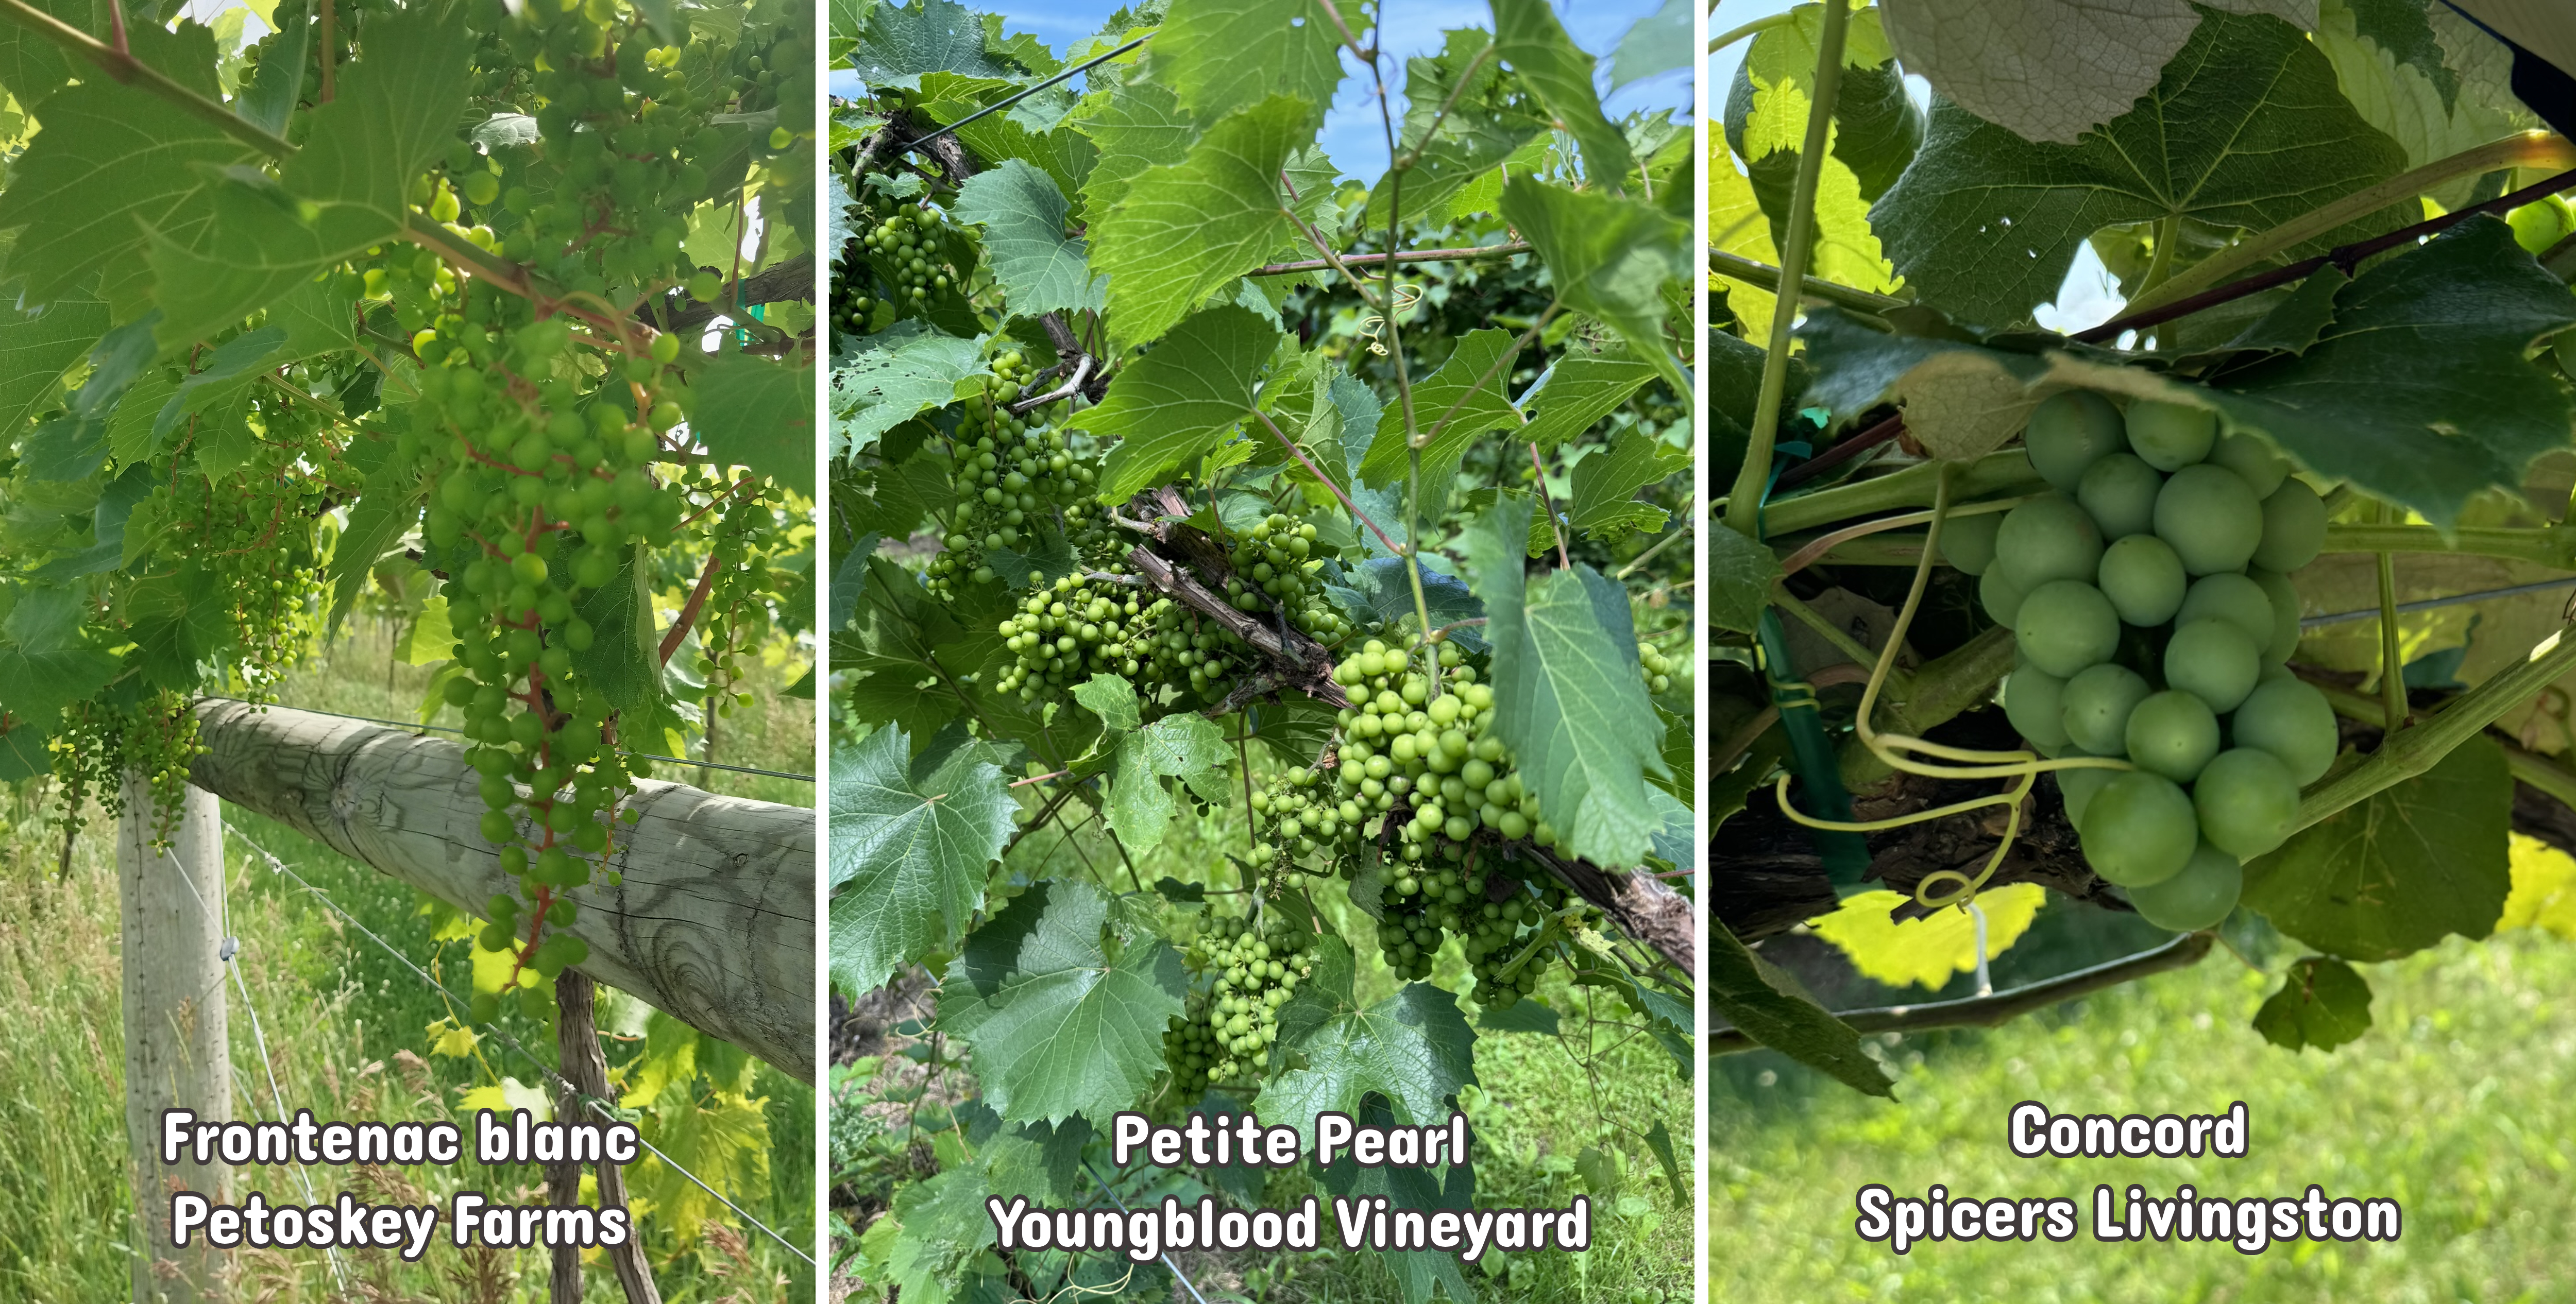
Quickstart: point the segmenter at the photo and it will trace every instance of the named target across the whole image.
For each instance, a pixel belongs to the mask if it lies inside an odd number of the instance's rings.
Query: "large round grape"
[[[2065,679],[2109,658],[2118,645],[2121,621],[2108,599],[2092,585],[2068,579],[2040,585],[2023,598],[2013,626],[2019,650],[2034,666]]]
[[[2187,596],[2188,578],[2179,557],[2171,546],[2150,533],[2121,538],[2107,548],[2099,569],[2099,585],[2125,623],[2143,628],[2161,625],[2172,619]]]
[[[2092,516],[2106,541],[2146,533],[2152,529],[2154,504],[2165,477],[2134,455],[2123,452],[2104,457],[2087,470],[2076,491],[2078,503]]]
[[[2231,470],[2245,480],[2258,499],[2274,492],[2290,472],[2290,464],[2261,436],[2241,432],[2220,436],[2206,460]]]
[[[2248,575],[2265,593],[2272,605],[2275,623],[2262,652],[2267,665],[2284,664],[2295,652],[2302,634],[2301,621],[2302,606],[2294,584],[2282,573],[2257,567],[2248,571]]]
[[[2024,438],[2032,465],[2052,486],[2065,491],[2073,491],[2088,468],[2105,455],[2119,451],[2126,444],[2120,413],[2109,401],[2091,391],[2066,391],[2042,401],[2031,413]]]
[[[2156,883],[2129,887],[2128,897],[2140,916],[2156,926],[2175,932],[2190,932],[2218,926],[2234,908],[2241,893],[2243,878],[2239,861],[2204,842],[2197,846],[2179,871]]]
[[[2135,765],[2178,783],[2190,782],[2219,751],[2219,731],[2214,712],[2198,696],[2178,689],[2151,694],[2131,711],[2124,733],[2125,752]]]
[[[2250,859],[2276,849],[2292,832],[2300,801],[2300,786],[2277,758],[2262,749],[2240,747],[2221,752],[2205,767],[2193,786],[2193,798],[2204,838],[2238,860]]]
[[[2217,434],[2216,414],[2205,409],[2150,400],[2134,400],[2129,406],[2125,421],[2127,440],[2133,451],[2155,469],[2169,472],[2204,461],[2212,451]]]
[[[2322,500],[2306,483],[2289,478],[2259,503],[2261,527],[2257,545],[2250,556],[2254,564],[2287,574],[2313,561],[2323,547],[2327,514]]]
[[[2168,479],[2158,496],[2154,515],[2156,535],[2172,546],[2188,573],[2198,575],[2245,569],[2261,538],[2264,526],[2261,505],[2243,480],[2225,468],[2203,463],[2182,468]]]
[[[1939,551],[1942,560],[1960,571],[1973,576],[1981,576],[1987,572],[1996,555],[1997,536],[2002,520],[2002,513],[1986,512],[1947,518],[1941,524]]]
[[[2205,702],[2214,713],[2233,711],[2256,687],[2261,667],[2260,646],[2234,623],[2219,619],[2199,619],[2178,627],[2166,648],[2162,666],[2168,686],[2191,693]]]
[[[2090,667],[2064,683],[2062,708],[2064,732],[2076,745],[2095,755],[2118,755],[2124,750],[2126,722],[2134,707],[2154,691],[2144,678],[2119,664],[2107,662]]]
[[[2053,581],[2066,580],[2093,582],[2104,550],[2102,535],[2092,519],[2073,499],[2052,492],[2020,505],[2005,515],[1996,540],[1998,562],[2026,592]]]
[[[2131,887],[2159,882],[2182,870],[2200,839],[2190,799],[2176,783],[2141,769],[2119,774],[2089,797],[2078,826],[2083,854],[2099,876],[2113,883]]]
[[[2061,748],[2069,742],[2069,736],[2063,722],[2063,695],[2067,682],[2030,664],[2014,669],[2003,686],[2007,719],[2021,736],[2039,747]]]
[[[2008,627],[2014,625],[2025,594],[2023,589],[2012,581],[2005,566],[1990,566],[1979,578],[1978,592],[1981,606],[1987,615],[1998,624]]]
[[[2174,619],[2178,627],[2199,619],[2216,618],[2235,624],[2260,648],[2272,640],[2277,625],[2272,600],[2259,583],[2243,574],[2228,572],[2209,575],[2194,581]]]
[[[2105,768],[2084,767],[2053,771],[2069,823],[2080,830],[2084,813],[2091,798],[2121,772]]]
[[[2339,747],[2339,731],[2335,715],[2321,691],[2304,681],[2285,676],[2261,684],[2239,707],[2231,720],[2231,736],[2235,748],[2258,748],[2280,760],[2293,781],[2301,787],[2316,781],[2331,767]]]

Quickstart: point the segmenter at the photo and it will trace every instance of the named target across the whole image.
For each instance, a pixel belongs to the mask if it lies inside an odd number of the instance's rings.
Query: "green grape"
[[[2233,909],[2242,891],[2242,867],[2236,859],[2206,843],[2197,844],[2181,869],[2152,883],[2128,887],[2130,902],[2147,922],[2176,933],[2217,927]]]
[[[1981,608],[1997,624],[2009,627],[2014,625],[2025,595],[2023,590],[2010,579],[2005,566],[1996,565],[1988,568],[1979,578],[1978,590]]]
[[[2230,620],[2211,618],[2179,625],[2168,643],[2162,664],[2167,684],[2201,698],[2214,713],[2232,712],[2256,686],[2261,666],[2260,645]]]
[[[2278,623],[2271,598],[2257,581],[2243,574],[2230,572],[2207,575],[2193,582],[2173,620],[2178,629],[2201,619],[2219,619],[2233,625],[2245,633],[2258,649],[2272,641]]]
[[[2031,500],[2006,514],[1997,534],[1997,556],[2014,583],[2029,593],[2052,581],[2068,580],[2092,583],[2104,551],[2101,533],[2089,515],[2069,497],[2051,493]]]
[[[2268,853],[2286,840],[2295,825],[2301,787],[2282,763],[2267,751],[2246,746],[2219,753],[2204,769],[2194,784],[2193,797],[2204,839],[2241,861]]]
[[[2159,882],[2179,872],[2191,857],[2199,835],[2191,800],[2176,783],[2144,769],[2120,773],[2093,793],[2085,804],[2079,830],[2084,857],[2102,878],[2116,884],[2133,887]]]
[[[1260,928],[1240,917],[1219,919],[1190,947],[1189,958],[1203,973],[1214,975],[1209,987],[1185,1007],[1184,1019],[1199,1030],[1176,1029],[1166,1033],[1167,1056],[1177,1050],[1175,1084],[1186,1098],[1211,1086],[1253,1088],[1272,1066],[1270,1047],[1277,1041],[1277,1012],[1313,972],[1312,934],[1289,926],[1275,917]]]
[[[2073,580],[2058,580],[2037,587],[2020,604],[2013,626],[2019,648],[2034,666],[2064,679],[2109,658],[2119,645],[2120,621],[2110,601],[2093,585]]]
[[[2014,670],[2005,682],[2004,696],[2007,718],[2023,737],[2037,746],[2052,748],[2064,747],[2071,739],[2065,723],[2064,695],[2069,682],[2049,674],[2035,666],[2025,665]]]
[[[2126,412],[2126,434],[2133,452],[2155,469],[2170,473],[2203,461],[2212,452],[2217,432],[2217,414],[2206,409],[2151,400],[2134,400]]]
[[[1332,646],[1352,634],[1354,627],[1325,594],[1321,574],[1327,558],[1316,545],[1317,527],[1275,512],[1255,524],[1238,540],[1228,555],[1234,571],[1225,581],[1225,595],[1238,610],[1257,614],[1273,608],[1284,611],[1299,630],[1319,642]]]
[[[1984,512],[1945,519],[1941,527],[1940,549],[1942,560],[1964,573],[1974,576],[1984,575],[1995,560],[1998,534],[2003,517],[2002,513]]]
[[[2165,477],[2132,454],[2121,452],[2102,457],[2086,472],[2076,491],[2078,503],[2094,518],[2103,539],[2114,541],[2152,531],[2154,503]]]
[[[2123,447],[2124,438],[2119,411],[2105,398],[2090,391],[2072,390],[2050,396],[2032,410],[2024,436],[2032,466],[2055,488],[2072,493],[2092,464]]]
[[[2161,625],[2173,619],[2187,595],[2188,580],[2182,562],[2171,546],[2153,535],[2136,534],[2119,539],[2107,548],[2100,567],[2100,587],[2123,623],[2142,628]]]
[[[2244,481],[2223,467],[2200,464],[2185,467],[2171,475],[2157,497],[2154,533],[2172,547],[2189,574],[2198,575],[2245,569],[2260,540],[2263,520],[2259,504]]]
[[[2287,478],[2260,503],[2261,523],[2259,539],[2249,558],[2254,565],[2285,574],[2303,568],[2322,551],[2327,515],[2322,499],[2302,481]]]
[[[2167,690],[2149,695],[2132,709],[2124,733],[2125,752],[2142,769],[2178,783],[2187,783],[2194,779],[2218,751],[2219,732],[2215,715],[2201,698],[2184,690]]]
[[[2211,463],[2225,467],[2243,478],[2257,498],[2261,499],[2276,491],[2289,474],[2290,466],[2265,438],[2254,434],[2239,432],[2223,435],[2218,439],[2208,459]]]
[[[2263,657],[2268,666],[2286,663],[2295,653],[2302,634],[2301,622],[2302,604],[2293,583],[2281,573],[2257,567],[2247,573],[2268,597],[2274,617],[2273,627],[2264,640]]]
[[[2260,748],[2281,762],[2292,781],[2302,787],[2322,777],[2332,764],[2339,747],[2339,732],[2335,714],[2321,691],[2303,681],[2285,676],[2259,685],[2235,711],[2230,724],[2231,741],[2236,748]]]
[[[2143,677],[2117,663],[2105,663],[2088,668],[2067,682],[2063,699],[2063,731],[2077,746],[2094,755],[2118,755],[2124,750],[2127,721],[2135,707],[2154,691]]]
[[[2066,769],[2053,772],[2069,824],[2080,830],[2089,801],[2121,771],[2088,767]]]

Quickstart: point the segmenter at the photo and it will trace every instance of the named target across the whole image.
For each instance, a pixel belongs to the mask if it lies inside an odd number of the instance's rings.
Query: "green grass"
[[[2572,1298],[2564,1231],[2576,1218],[2576,1099],[2565,1089],[2576,1075],[2576,943],[2527,928],[2479,944],[2456,938],[2404,960],[2362,967],[2375,992],[2370,1032],[2332,1054],[2280,1051],[2247,1026],[2297,948],[2285,944],[2258,975],[2221,950],[2195,968],[2158,976],[1992,1030],[1881,1040],[1880,1050],[1900,1071],[1895,1103],[1861,1097],[1766,1053],[1731,1057],[1715,1066],[1711,1094],[1711,1300],[1997,1299],[2068,1302],[2314,1300],[2491,1304]],[[2394,1197],[2405,1210],[2403,1238],[2386,1244],[2280,1243],[2254,1257],[2215,1243],[2102,1244],[2090,1236],[2092,1187],[2138,1183],[2160,1196],[2187,1182],[2208,1196],[2299,1197],[2312,1182],[2332,1196]],[[2251,1150],[2244,1159],[2019,1159],[2005,1142],[2007,1112],[2025,1098],[2068,1113],[2216,1113],[2242,1098],[2250,1111]],[[2068,1243],[1923,1242],[1902,1258],[1854,1234],[1855,1191],[1873,1181],[1918,1198],[1936,1181],[1957,1196],[2075,1199],[2083,1231]]]
[[[110,824],[97,818],[76,845],[70,879],[56,882],[60,836],[29,784],[0,801],[0,1051],[0,1273],[0,1300],[91,1301],[125,1296],[132,1225],[123,1104],[118,904]],[[539,1072],[490,1034],[469,1057],[434,1054],[428,1029],[459,1010],[235,838],[227,840],[225,902],[270,1058],[263,1068],[249,1011],[229,986],[235,1117],[277,1117],[268,1075],[273,1070],[288,1110],[311,1108],[318,1118],[459,1119],[458,1093],[505,1076],[534,1082]],[[443,1244],[415,1266],[375,1253],[345,1256],[357,1295],[338,1296],[322,1254],[242,1251],[229,1264],[238,1298],[285,1302],[345,1298],[514,1302],[546,1298],[546,1251],[463,1253]],[[465,991],[469,942],[434,943],[415,890],[229,805],[224,817],[417,963]],[[687,1244],[646,1214],[646,1246],[666,1300],[810,1298],[810,1269],[727,1213]],[[756,1217],[804,1245],[812,1242],[812,1090],[762,1065],[752,1081],[767,1131],[766,1163],[732,1168],[727,1193]],[[354,637],[280,686],[282,704],[396,718],[410,715],[427,674],[398,664],[387,689],[384,628],[358,621]],[[401,1192],[352,1169],[315,1168],[310,1177],[322,1200],[348,1189],[363,1199],[440,1200],[457,1190],[482,1190],[496,1200],[542,1202],[536,1168],[486,1168],[470,1160],[454,1168],[413,1170],[400,1177],[418,1188]],[[744,750],[719,758],[803,773],[811,767],[811,711],[763,692],[746,718]],[[602,988],[602,1023],[611,1070],[637,1057],[641,1003]],[[295,1169],[239,1169],[234,1190],[301,1199]],[[498,1028],[552,1064],[553,1035],[544,1023],[510,1010]],[[722,774],[744,795],[811,802],[811,786]],[[586,1300],[623,1299],[604,1263],[584,1273]]]

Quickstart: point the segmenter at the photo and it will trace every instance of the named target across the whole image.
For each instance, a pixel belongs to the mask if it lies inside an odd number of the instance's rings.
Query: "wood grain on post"
[[[809,1085],[815,1080],[816,813],[809,809],[718,796],[682,785],[643,779],[625,806],[641,813],[639,824],[621,824],[609,868],[623,876],[614,888],[601,877],[570,894],[580,911],[569,932],[588,943],[589,956],[579,968],[597,982],[623,990],[707,1034],[734,1043]],[[460,744],[334,716],[206,699],[195,704],[206,752],[191,763],[192,783],[287,826],[480,918],[490,895],[517,890],[478,828],[486,807]]]
[[[223,882],[219,806],[212,795],[188,789],[166,854],[151,847],[156,802],[148,785],[129,775],[124,784],[116,842],[121,908],[122,990],[127,1122],[133,1191],[141,1242],[133,1259],[131,1286],[135,1304],[187,1304],[218,1297],[217,1256],[201,1238],[185,1250],[174,1248],[171,1225],[172,1195],[184,1189],[220,1204],[229,1200],[229,1169],[220,1163],[163,1165],[158,1151],[163,1111],[183,1107],[204,1120],[220,1122],[233,1118],[222,934]]]

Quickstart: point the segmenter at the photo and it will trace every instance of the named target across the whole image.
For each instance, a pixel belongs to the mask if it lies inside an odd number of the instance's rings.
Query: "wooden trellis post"
[[[117,863],[120,885],[126,1109],[138,1244],[131,1274],[135,1304],[190,1304],[215,1297],[217,1256],[200,1243],[182,1252],[170,1244],[170,1194],[189,1189],[218,1202],[228,1199],[229,1170],[220,1164],[164,1166],[158,1153],[161,1113],[177,1106],[209,1119],[229,1119],[232,1109],[223,946],[223,862],[218,798],[189,787],[167,851],[153,849],[154,801],[148,785],[130,775],[123,788],[124,812],[117,821]]]

